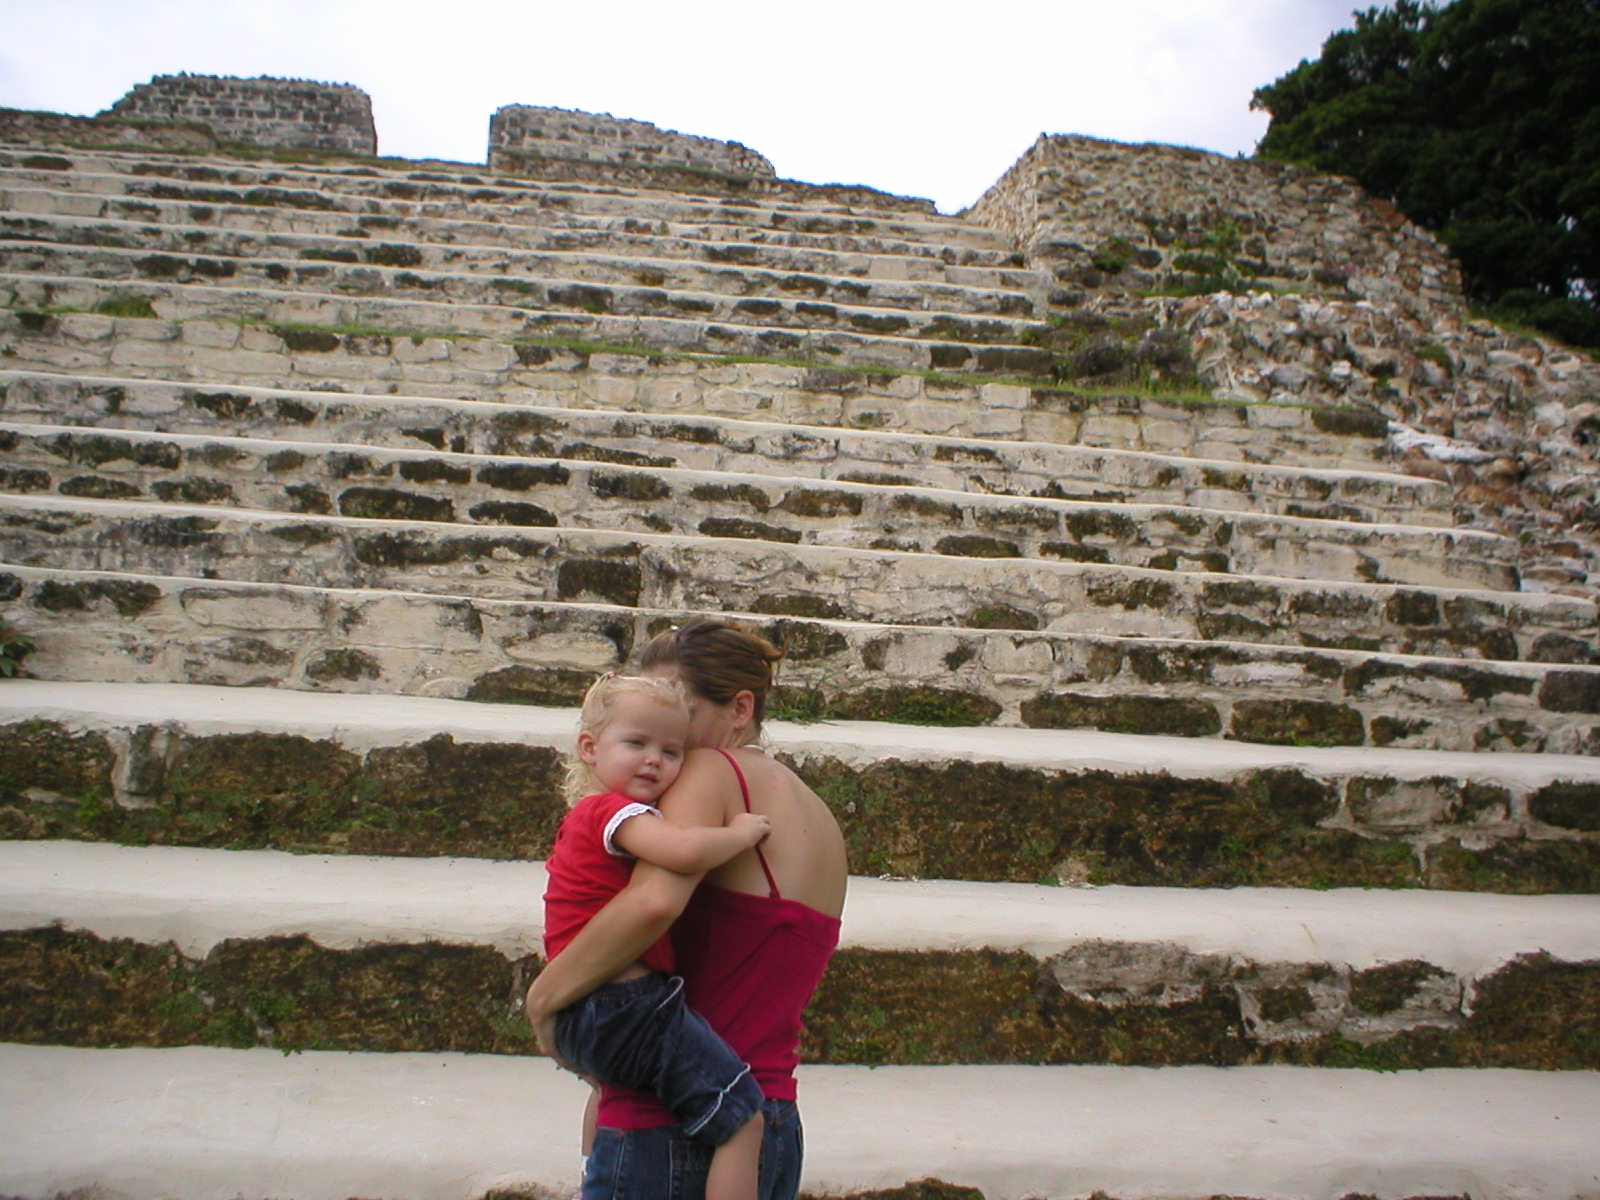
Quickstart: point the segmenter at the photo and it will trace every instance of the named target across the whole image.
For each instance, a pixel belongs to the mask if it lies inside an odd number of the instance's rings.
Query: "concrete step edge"
[[[1542,952],[1568,962],[1600,961],[1600,896],[1467,893],[1419,890],[1262,888],[1088,887],[855,877],[849,883],[840,947],[895,951],[1019,951],[1044,960],[1093,942],[1177,945],[1194,955],[1225,956],[1262,964],[1324,964],[1354,970],[1410,961],[1424,961],[1470,983],[1523,955]],[[490,947],[509,958],[542,956],[544,863],[458,858],[371,857],[53,841],[0,841],[0,930],[26,930],[53,926],[149,944],[172,942],[188,957],[201,958],[224,940],[303,935],[332,950],[377,944],[431,942]]]
[[[762,744],[774,753],[826,756],[853,767],[891,759],[931,763],[975,762],[1057,771],[1160,772],[1187,779],[1223,778],[1258,771],[1290,769],[1328,780],[1370,775],[1414,782],[1440,777],[1533,790],[1557,781],[1600,783],[1600,758],[1586,755],[1472,752],[1381,747],[1296,747],[1212,739],[1012,727],[943,727],[833,720],[814,723],[766,722]],[[52,681],[9,679],[0,690],[0,721],[48,720],[76,729],[114,729],[153,722],[174,723],[197,734],[282,733],[329,738],[354,749],[406,744],[445,733],[460,741],[499,742],[568,747],[574,734],[577,710],[371,693],[293,692],[266,687]]]
[[[1195,1200],[1223,1195],[1281,1200],[1337,1200],[1354,1192],[1385,1196],[1515,1196],[1522,1200],[1562,1200],[1593,1195],[1600,1175],[1600,1075],[1497,1070],[1384,1073],[1290,1068],[1015,1067],[802,1067],[799,1075],[807,1154],[802,1186],[813,1194],[843,1194],[931,1177],[981,1189],[987,1200],[1104,1195]],[[0,1178],[12,1195],[42,1198],[97,1186],[122,1200],[206,1200],[222,1193],[249,1200],[288,1195],[307,1200],[379,1194],[401,1200],[464,1200],[507,1186],[567,1195],[577,1176],[576,1134],[585,1088],[543,1060],[489,1056],[165,1049],[85,1050],[9,1045],[0,1047],[0,1069],[28,1085],[3,1090],[0,1119],[11,1132],[0,1151]]]

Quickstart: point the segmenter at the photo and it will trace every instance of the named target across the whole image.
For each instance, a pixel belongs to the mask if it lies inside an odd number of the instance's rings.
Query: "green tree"
[[[1400,0],[1354,14],[1355,27],[1329,37],[1320,56],[1256,91],[1251,104],[1272,116],[1257,153],[1355,177],[1370,193],[1390,199],[1413,220],[1436,233],[1460,260],[1471,299],[1501,314],[1521,318],[1577,344],[1600,346],[1600,0],[1459,0],[1444,6],[1419,0]]]

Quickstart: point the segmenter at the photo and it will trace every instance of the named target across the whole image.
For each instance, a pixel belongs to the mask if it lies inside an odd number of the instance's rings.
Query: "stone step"
[[[239,259],[200,255],[144,254],[136,250],[0,241],[0,272],[104,280],[139,289],[149,282],[207,284],[228,279],[228,286],[308,296],[419,300],[519,310],[535,321],[559,320],[570,312],[612,317],[718,321],[824,333],[834,331],[967,343],[1016,345],[1020,349],[1045,327],[1018,312],[1028,307],[1025,296],[1003,296],[995,306],[1009,311],[983,312],[981,293],[948,288],[922,306],[923,287],[738,270],[710,272],[655,270],[658,285],[622,266],[611,272],[589,271],[593,259],[580,260],[571,276],[517,277],[484,273],[434,271],[299,260]],[[591,281],[582,277],[589,273],[613,276],[615,281]],[[938,307],[938,300],[969,305],[958,309]]]
[[[435,523],[607,530],[986,558],[1063,560],[1156,569],[1352,582],[1390,582],[1506,589],[1515,587],[1514,542],[1481,533],[1178,506],[987,495],[912,485],[827,481],[787,474],[781,461],[756,474],[570,459],[378,448],[355,444],[157,433],[0,422],[0,446],[9,465],[0,468],[0,492],[181,503]]]
[[[229,161],[212,164],[153,154],[127,155],[77,151],[52,156],[50,167],[26,165],[33,152],[0,151],[0,186],[63,187],[96,193],[205,203],[306,208],[356,213],[424,211],[430,206],[471,217],[484,210],[515,210],[523,221],[617,218],[890,238],[1013,253],[1007,237],[996,230],[924,209],[869,203],[839,203],[830,197],[792,198],[694,196],[683,192],[583,184],[542,184],[528,179],[484,178],[480,168],[469,166],[461,171],[392,172],[370,167],[334,171],[284,164],[260,165]]]
[[[1200,888],[1416,888],[1505,893],[1600,893],[1600,849],[1592,814],[1600,794],[1600,762],[1587,756],[1279,746],[1084,731],[938,728],[864,721],[798,723],[782,719],[778,695],[762,743],[798,770],[831,806],[844,829],[853,873],[988,882]],[[574,700],[600,669],[624,666],[647,621],[600,610],[586,628],[547,621],[538,638],[548,691],[532,704],[468,703],[440,698],[156,683],[72,682],[15,678],[0,693],[0,784],[6,837],[331,853],[543,859],[561,815],[560,782],[578,719]],[[801,629],[791,629],[786,674],[803,663]],[[408,615],[394,604],[368,613],[392,619]],[[60,659],[60,649],[46,642],[38,654]],[[217,615],[228,592],[208,597]]]
[[[802,1055],[805,1062],[922,1064],[1115,1062],[1124,1065],[1347,1065],[1364,1052],[1370,1064],[1575,1069],[1600,1067],[1600,1052],[1569,1041],[1600,1001],[1600,897],[1479,895],[1379,890],[1076,888],[852,878],[838,956],[810,1008]],[[0,963],[24,1001],[8,1008],[3,1040],[74,1046],[241,1044],[219,1027],[255,1008],[258,1044],[304,1050],[532,1052],[532,1037],[491,1020],[495,1000],[511,1008],[542,957],[543,864],[464,859],[339,856],[52,842],[0,842]],[[442,1008],[428,993],[446,976],[457,978],[464,1001]],[[143,995],[141,1012],[126,1012],[118,995]],[[268,998],[289,989],[295,998],[274,1012]],[[1546,1045],[1527,1045],[1526,1032],[1545,1026]],[[871,1031],[870,1014],[886,1017],[890,1035]],[[393,1023],[394,1009],[432,1017]],[[359,999],[377,993],[387,998],[378,1010]]]
[[[813,318],[801,311],[807,301],[724,301],[717,297],[676,294],[686,313],[703,304],[704,317],[671,315],[674,297],[647,289],[608,289],[576,284],[549,290],[554,309],[384,295],[346,295],[273,285],[180,283],[144,278],[135,281],[46,274],[29,268],[19,273],[0,273],[0,307],[24,310],[72,309],[90,312],[136,299],[166,320],[312,325],[312,341],[352,331],[421,340],[439,336],[529,340],[561,338],[662,350],[799,359],[837,365],[1036,376],[1049,372],[1050,352],[1018,343],[941,341],[933,332],[943,327],[998,337],[1021,325],[1002,318],[965,318],[943,314],[896,314],[867,309],[840,310]],[[602,301],[639,312],[588,311],[584,306],[591,292],[598,306]],[[907,337],[872,328],[905,320]],[[719,306],[743,320],[724,322],[714,314]],[[747,306],[771,304],[773,310],[757,312]],[[803,323],[814,319],[828,323],[812,328]],[[848,327],[857,320],[866,330]]]
[[[484,218],[469,218],[434,204],[416,212],[350,214],[318,209],[292,209],[113,196],[81,191],[0,185],[0,209],[19,215],[201,227],[247,234],[290,234],[362,240],[494,247],[532,251],[602,249],[648,257],[691,259],[868,278],[937,280],[970,287],[992,286],[1032,292],[1040,286],[1040,274],[1021,265],[1020,256],[1008,252],[866,236],[823,235],[777,230],[754,230],[725,223],[690,224],[636,219],[596,219],[586,224],[540,227],[511,207]]]
[[[365,245],[346,238],[293,235],[232,234],[196,226],[163,227],[122,222],[8,216],[0,212],[0,247],[27,263],[30,250],[49,248],[53,256],[41,268],[78,274],[113,274],[126,268],[98,251],[120,251],[140,255],[133,261],[146,272],[188,271],[212,277],[225,270],[229,278],[298,277],[321,288],[329,285],[323,264],[336,264],[338,290],[350,291],[355,274],[341,269],[350,265],[370,265],[407,290],[430,289],[467,295],[465,276],[487,276],[480,295],[509,303],[536,301],[550,288],[575,283],[601,285],[614,297],[617,288],[680,291],[732,297],[794,297],[821,304],[914,311],[1033,317],[1036,302],[1023,290],[820,274],[742,264],[709,264],[666,257],[624,256],[613,249],[536,251],[465,245],[443,246],[396,241]],[[96,264],[92,269],[53,266],[74,247]]]
[[[742,529],[717,527],[715,536],[528,525],[489,527],[401,516],[346,516],[198,504],[192,493],[165,502],[0,492],[0,557],[19,565],[437,593],[484,599],[589,600],[631,607],[687,607],[918,625],[1371,650],[1502,659],[1592,659],[1595,605],[1582,598],[1441,586],[1431,580],[1388,585],[1157,569],[1040,558],[1021,559],[754,540]],[[629,499],[623,475],[600,470],[600,490]],[[383,501],[363,494],[350,504],[378,507]],[[1438,572],[1424,562],[1411,567],[1419,575]],[[198,479],[175,487],[205,488]]]
[[[1393,1198],[1517,1195],[1522,1200],[1566,1200],[1593,1191],[1600,1078],[1591,1073],[1448,1070],[1391,1074],[1270,1067],[1238,1069],[1007,1066],[906,1068],[802,1067],[799,1078],[806,1147],[802,1186],[809,1195],[845,1196],[939,1178],[994,1200],[1083,1195],[1208,1200],[1219,1195],[1266,1200],[1341,1200],[1356,1191]],[[0,1173],[15,1194],[45,1198],[102,1184],[129,1200],[205,1200],[223,1190],[244,1200],[286,1195],[308,1200],[379,1194],[405,1200],[516,1195],[548,1199],[569,1194],[577,1181],[576,1131],[585,1085],[540,1059],[459,1055],[357,1055],[198,1048],[93,1050],[5,1045],[0,1064],[29,1087],[7,1090],[0,1115],[15,1133],[0,1150]],[[923,1194],[959,1193],[923,1182]]]
[[[219,393],[206,387],[156,380],[78,378],[0,370],[0,420],[109,429],[152,429],[176,435],[353,443],[372,448],[449,450],[454,453],[572,459],[735,473],[769,473],[777,466],[797,477],[902,486],[921,485],[977,494],[1195,506],[1300,517],[1449,527],[1450,488],[1439,481],[1373,471],[1328,470],[1186,458],[1173,454],[696,416],[597,411],[491,402],[248,388]]]
[[[160,320],[94,312],[0,311],[0,349],[10,370],[226,384],[232,409],[247,404],[252,387],[310,388],[318,391],[543,405],[662,414],[689,421],[709,417],[774,420],[793,425],[845,427],[869,432],[1026,441],[1319,471],[1371,471],[1387,465],[1386,420],[1369,410],[1211,401],[1199,396],[1097,392],[980,381],[954,375],[844,369],[679,353],[645,354],[477,336],[431,336],[231,320]],[[274,420],[305,424],[310,404],[298,402],[273,407]],[[121,407],[120,385],[91,380],[82,385],[104,391],[103,407]],[[92,303],[116,306],[118,293],[102,289]],[[285,318],[306,316],[285,306]],[[63,377],[58,388],[78,386]]]
[[[1589,754],[1600,750],[1593,720],[1600,708],[1600,673],[1594,666],[1514,663],[1170,639],[782,618],[754,618],[792,649],[776,701],[784,712],[804,718],[872,718],[942,726],[985,725],[1096,729],[1288,745],[1359,745]],[[568,593],[553,603],[524,596],[496,601],[457,595],[137,574],[128,563],[113,571],[78,571],[47,565],[7,565],[0,578],[17,627],[40,643],[27,668],[40,678],[250,685],[575,704],[597,670],[620,668],[634,642],[686,614],[682,607],[595,601],[587,589],[596,560],[580,560],[558,581]]]
[[[53,192],[21,193],[0,191],[0,238],[239,258],[363,262],[374,265],[546,275],[660,286],[663,278],[680,280],[674,286],[703,288],[706,277],[747,295],[757,283],[761,290],[802,292],[812,298],[857,303],[891,295],[906,307],[935,307],[1029,315],[1050,287],[1049,277],[1027,269],[952,265],[929,255],[846,252],[754,242],[719,243],[691,237],[656,236],[610,229],[531,231],[490,223],[421,218],[395,219],[366,229],[339,214],[305,213],[281,229],[261,229],[260,211],[244,208],[212,209],[203,223],[193,217],[194,205],[93,198],[91,206],[119,215],[99,216],[33,211],[70,200]]]

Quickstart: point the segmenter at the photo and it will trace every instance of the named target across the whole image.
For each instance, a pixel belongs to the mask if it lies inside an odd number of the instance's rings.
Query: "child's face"
[[[652,803],[677,779],[683,760],[689,725],[689,715],[680,708],[661,703],[647,696],[626,693],[615,699],[611,719],[596,736],[586,731],[578,734],[578,757],[592,768],[603,787],[642,802]]]

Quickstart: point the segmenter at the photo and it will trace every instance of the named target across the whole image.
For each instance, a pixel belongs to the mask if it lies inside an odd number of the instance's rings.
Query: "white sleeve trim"
[[[616,857],[629,858],[633,856],[615,846],[613,839],[616,832],[624,822],[632,817],[646,813],[660,817],[658,809],[640,802],[631,802],[621,808],[609,818],[604,830],[603,841],[606,851]]]

